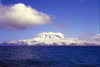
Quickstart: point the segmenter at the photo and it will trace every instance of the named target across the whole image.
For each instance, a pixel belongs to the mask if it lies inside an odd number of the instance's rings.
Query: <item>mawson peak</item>
[[[43,32],[39,34],[34,38],[46,39],[58,39],[65,38],[64,34],[63,34],[59,32]]]

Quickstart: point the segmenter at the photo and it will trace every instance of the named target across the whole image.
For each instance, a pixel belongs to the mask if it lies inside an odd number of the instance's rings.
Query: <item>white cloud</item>
[[[29,6],[25,6],[24,4],[20,3],[18,4],[17,4],[10,6],[5,6],[1,4],[0,5],[0,28],[6,28],[4,29],[14,30],[25,29],[32,26],[40,24],[45,24],[51,21],[51,20],[50,16],[42,12],[35,10],[37,9],[32,8]]]
[[[78,44],[85,45],[89,44],[92,45],[100,45],[100,34],[95,34],[97,35],[93,35],[81,38],[78,38],[78,40],[76,40],[77,45]]]
[[[96,35],[91,36],[84,39],[85,42],[89,44],[95,44],[100,45],[100,34],[96,34]]]

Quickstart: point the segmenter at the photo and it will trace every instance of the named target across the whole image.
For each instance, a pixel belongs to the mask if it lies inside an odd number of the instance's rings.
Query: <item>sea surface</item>
[[[81,46],[83,47],[77,46],[1,46],[0,49],[0,67],[100,67],[100,47],[98,46]]]

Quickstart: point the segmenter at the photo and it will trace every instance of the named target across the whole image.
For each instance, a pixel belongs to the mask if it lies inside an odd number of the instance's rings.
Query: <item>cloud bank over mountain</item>
[[[10,6],[5,6],[1,4],[0,5],[0,28],[2,28],[10,30],[15,30],[26,29],[35,25],[44,24],[46,24],[50,22],[51,20],[50,16],[42,12],[38,11],[30,6],[27,6],[22,3],[17,3],[19,4],[15,4]]]

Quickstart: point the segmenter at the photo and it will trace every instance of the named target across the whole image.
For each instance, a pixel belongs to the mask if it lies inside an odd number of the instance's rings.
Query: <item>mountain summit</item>
[[[63,34],[59,32],[58,33],[52,32],[43,32],[39,34],[35,37],[37,38],[44,39],[58,39],[65,38],[64,34]]]

